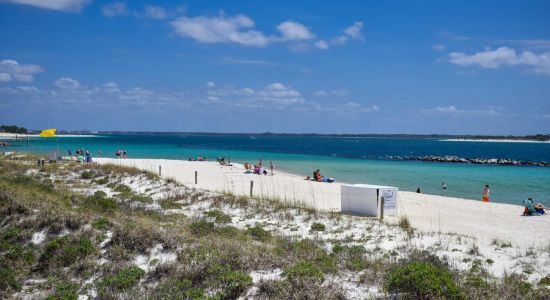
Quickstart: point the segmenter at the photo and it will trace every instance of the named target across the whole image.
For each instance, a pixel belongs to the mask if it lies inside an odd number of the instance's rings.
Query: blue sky
[[[202,131],[228,132],[406,133],[501,134],[550,133],[550,2],[543,1],[156,1],[39,0],[0,0],[0,123],[16,124],[35,129],[54,127],[69,130]]]

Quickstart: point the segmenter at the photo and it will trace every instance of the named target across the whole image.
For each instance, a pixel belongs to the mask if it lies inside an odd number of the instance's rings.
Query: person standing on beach
[[[270,174],[273,175],[274,175],[274,171],[273,173],[274,167],[272,161],[270,161]]]
[[[127,158],[127,152],[124,148],[123,153],[123,158]]]
[[[490,191],[489,186],[490,185],[486,184],[483,190],[483,194],[482,199],[483,202],[490,202]]]

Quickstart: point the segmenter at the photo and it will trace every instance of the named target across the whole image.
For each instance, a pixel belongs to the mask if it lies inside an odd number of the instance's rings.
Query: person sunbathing
[[[314,180],[318,182],[322,182],[324,177],[321,174],[319,169],[317,169],[317,170],[313,172],[313,176]]]
[[[544,215],[547,208],[545,208],[543,204],[539,203],[534,203],[533,199],[530,197],[527,199],[523,200],[524,211],[523,215],[527,216],[530,215]]]

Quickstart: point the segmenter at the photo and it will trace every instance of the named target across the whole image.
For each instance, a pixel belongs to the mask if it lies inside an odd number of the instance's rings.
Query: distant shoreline
[[[529,140],[525,139],[473,139],[469,139],[454,138],[450,139],[440,139],[439,141],[461,142],[493,142],[512,143],[550,143],[550,141]]]
[[[28,137],[31,138],[35,138],[40,136],[37,134],[22,134],[10,133],[0,132],[0,139],[2,139],[7,140],[7,139],[11,140],[20,139],[24,139]],[[76,134],[58,134],[57,137],[97,137],[97,135],[84,134],[80,135]]]

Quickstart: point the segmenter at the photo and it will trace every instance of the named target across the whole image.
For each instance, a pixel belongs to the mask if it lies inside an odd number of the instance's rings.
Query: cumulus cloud
[[[344,105],[344,108],[349,109],[356,112],[377,112],[379,111],[379,107],[376,105],[365,106],[359,103],[353,102],[349,102]]]
[[[505,114],[501,108],[473,109],[467,109],[459,108],[454,105],[450,105],[446,106],[439,106],[434,108],[428,109],[423,109],[422,112],[429,115],[443,115],[450,116],[463,117],[476,116],[474,117],[483,116],[490,116],[494,117],[505,116]]]
[[[8,82],[12,80],[12,76],[8,73],[0,73],[0,82]]]
[[[107,108],[112,109],[137,110],[145,110],[149,112],[153,109],[157,109],[165,111],[167,106],[169,109],[189,106],[191,101],[187,92],[175,90],[169,91],[157,91],[139,87],[124,89],[120,88],[118,84],[114,82],[108,82],[99,86],[87,86],[82,84],[76,79],[67,77],[63,77],[54,81],[53,85],[49,88],[38,89],[32,86],[0,87],[0,99],[13,103],[18,102],[27,105],[38,106],[57,107],[61,109],[73,109],[75,106],[80,107],[85,103],[89,109],[103,109]],[[1,97],[2,94],[10,95],[12,97]]]
[[[43,68],[37,65],[31,64],[20,64],[14,60],[7,59],[0,61],[0,78],[0,82],[8,82],[14,80],[22,82],[32,82],[35,74],[43,72],[44,70]]]
[[[347,28],[343,30],[343,34],[331,40],[331,43],[335,45],[341,45],[345,44],[350,40],[359,40],[363,41],[365,39],[364,38],[361,32],[363,26],[363,22],[355,22],[354,24]]]
[[[91,0],[3,0],[3,2],[25,5],[33,6],[39,8],[51,10],[61,11],[68,12],[80,12],[84,6],[91,2]]]
[[[316,47],[320,49],[326,50],[329,49],[329,44],[324,40],[318,40],[315,44]]]
[[[269,39],[262,33],[253,29],[255,25],[253,20],[244,15],[237,15],[233,17],[227,17],[221,12],[217,17],[207,17],[201,16],[192,18],[188,17],[181,17],[171,22],[171,24],[175,30],[176,34],[182,37],[188,37],[202,43],[234,43],[247,46],[264,47],[269,43]]]
[[[357,20],[354,24],[346,28],[342,32],[342,34],[327,41],[322,39],[315,42],[315,47],[320,48],[318,49],[326,50],[330,48],[330,45],[342,45],[346,44],[349,40],[357,40],[364,41],[364,38],[361,32],[363,27],[363,23],[358,21]]]
[[[127,8],[125,3],[121,2],[117,2],[102,6],[101,11],[104,16],[109,17],[114,17],[122,15],[127,15],[128,13]]]
[[[120,89],[117,83],[113,82],[106,82],[102,87],[103,90],[109,93],[116,93],[120,92]]]
[[[277,82],[275,82],[260,88],[252,88],[248,87],[242,88],[238,88],[231,86],[222,87],[218,88],[210,87],[207,92],[208,100],[217,102],[224,102],[238,108],[255,108],[278,109],[282,109],[289,108],[296,105],[304,104],[305,101],[300,92],[296,90],[289,85]]]
[[[157,19],[162,20],[160,19],[165,19],[169,16],[167,12],[164,8],[160,6],[146,5],[144,11],[144,16],[148,18]]]
[[[495,69],[504,66],[530,66],[534,72],[550,75],[550,52],[546,52],[538,54],[530,51],[524,51],[519,53],[514,49],[506,47],[501,47],[494,50],[488,49],[484,51],[476,53],[470,55],[462,52],[453,52],[449,54],[449,61],[450,63],[462,66],[477,66],[485,68]]]
[[[323,97],[332,96],[337,96],[341,97],[342,96],[346,96],[349,94],[347,90],[339,89],[341,90],[319,90],[314,93],[317,96]]]
[[[437,107],[434,109],[438,112],[443,113],[454,113],[461,112],[453,105],[449,105],[451,106],[441,107]]]
[[[73,90],[78,89],[82,87],[78,80],[73,79],[68,77],[63,77],[56,80],[55,79],[54,86],[61,89]]]
[[[292,21],[285,21],[278,25],[277,28],[281,35],[282,40],[286,41],[303,40],[307,40],[315,38],[315,36],[307,27],[302,24]]]
[[[270,44],[279,43],[289,43],[288,48],[293,51],[300,52],[308,51],[312,47],[325,50],[330,48],[330,45],[342,45],[346,43],[350,40],[364,40],[363,36],[361,32],[363,26],[363,22],[356,22],[343,30],[341,35],[330,40],[322,39],[312,42],[317,37],[306,25],[290,20],[282,22],[276,26],[277,34],[269,35],[256,29],[254,21],[248,16],[241,14],[229,16],[222,11],[216,16],[197,16],[195,17],[183,16],[176,19],[170,23],[178,36],[193,39],[198,42],[203,43],[232,43],[245,46],[260,47],[264,47]]]

